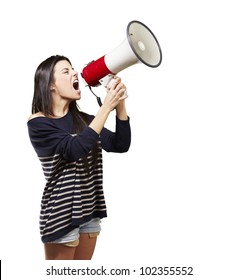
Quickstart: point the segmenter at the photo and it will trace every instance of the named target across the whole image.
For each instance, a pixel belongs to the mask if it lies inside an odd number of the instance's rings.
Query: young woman
[[[94,117],[79,110],[76,101],[82,97],[78,79],[78,74],[72,67],[70,60],[63,56],[56,55],[48,58],[39,65],[35,74],[34,94],[32,105],[32,113],[27,124],[31,142],[41,162],[46,182],[41,202],[40,223],[41,238],[44,245],[46,259],[90,260],[92,256],[100,230],[100,220],[107,216],[102,181],[102,149],[108,152],[122,153],[127,152],[130,146],[131,136],[130,126],[125,104],[126,95],[124,95],[126,88],[119,77],[115,77],[115,81],[110,87],[106,89],[107,93],[103,103]],[[104,126],[109,115],[115,107],[116,113],[116,125],[115,132],[108,130]]]

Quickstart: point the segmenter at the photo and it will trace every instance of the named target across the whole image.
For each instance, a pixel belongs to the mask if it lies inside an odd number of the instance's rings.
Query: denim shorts
[[[89,236],[97,236],[101,230],[100,222],[101,224],[100,218],[94,218],[91,220],[81,225],[77,228],[74,229],[62,237],[51,242],[49,243],[65,244],[73,242],[79,239],[80,233],[87,233],[91,235]]]

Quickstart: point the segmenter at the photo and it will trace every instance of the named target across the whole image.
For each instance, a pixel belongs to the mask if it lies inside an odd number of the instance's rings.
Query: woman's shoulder
[[[35,113],[29,116],[28,121],[29,121],[36,118],[41,117],[45,117],[45,116],[42,112],[39,112]]]

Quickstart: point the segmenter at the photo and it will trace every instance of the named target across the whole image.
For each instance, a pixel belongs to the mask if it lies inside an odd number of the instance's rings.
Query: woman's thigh
[[[45,245],[44,243],[45,255],[45,259],[48,260],[73,260],[74,258],[75,252],[77,247],[73,247],[67,246],[64,244],[50,243],[46,243]]]
[[[100,218],[96,218],[74,229],[70,232],[62,237],[52,242],[44,244],[45,250],[45,256],[46,260],[71,260],[75,259],[80,260],[80,259],[84,260],[88,260],[92,258],[94,250],[96,245],[97,237],[99,234],[101,229],[100,222]]]

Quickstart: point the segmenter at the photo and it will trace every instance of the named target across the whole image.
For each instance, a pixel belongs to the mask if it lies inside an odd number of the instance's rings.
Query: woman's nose
[[[74,70],[73,76],[79,77],[78,76],[78,72]]]

